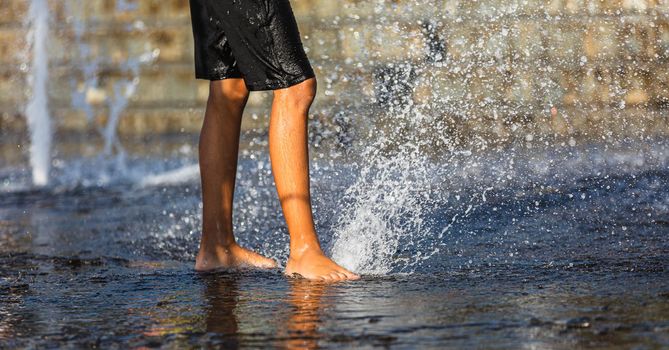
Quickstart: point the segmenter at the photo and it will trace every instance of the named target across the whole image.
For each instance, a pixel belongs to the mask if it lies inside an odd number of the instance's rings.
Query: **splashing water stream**
[[[390,109],[397,111],[386,115],[386,121],[393,121],[394,128],[387,132],[377,130],[378,135],[369,135],[373,142],[363,149],[360,157],[366,161],[354,183],[347,188],[342,201],[349,203],[341,208],[342,212],[336,223],[332,246],[333,258],[348,268],[362,273],[383,275],[392,271],[410,272],[412,267],[439,250],[423,241],[430,235],[424,224],[423,217],[431,203],[430,198],[439,195],[432,190],[432,184],[439,175],[430,165],[429,156],[422,150],[426,142],[413,137],[401,144],[397,132],[408,129],[419,130],[426,127],[424,118],[416,109],[400,100]],[[402,251],[413,251],[419,256],[401,256]],[[424,249],[434,249],[431,253]]]
[[[49,115],[47,86],[49,71],[49,58],[47,50],[47,43],[49,32],[49,10],[47,0],[31,0],[28,15],[28,21],[31,27],[28,33],[28,42],[32,49],[32,67],[28,79],[32,94],[26,109],[26,113],[30,137],[30,163],[32,170],[33,184],[37,186],[46,186],[49,182],[49,174],[51,166],[51,154],[52,134],[51,119]]]

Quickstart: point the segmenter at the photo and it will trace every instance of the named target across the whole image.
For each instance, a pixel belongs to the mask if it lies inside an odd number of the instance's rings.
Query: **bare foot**
[[[327,257],[319,250],[309,250],[298,256],[291,255],[287,263],[285,274],[289,276],[296,274],[307,279],[314,280],[334,281],[353,280],[359,279],[359,276],[343,268]]]
[[[278,267],[275,261],[260,255],[242,247],[235,243],[229,246],[217,246],[214,248],[206,251],[201,249],[196,259],[195,270],[200,271],[208,271],[216,269],[228,269],[251,268],[269,269]]]

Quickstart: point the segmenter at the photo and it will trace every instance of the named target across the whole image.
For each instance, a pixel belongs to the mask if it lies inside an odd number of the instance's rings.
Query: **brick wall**
[[[377,113],[379,105],[410,101],[446,118],[457,118],[474,131],[486,126],[515,130],[516,122],[543,132],[563,134],[636,133],[668,133],[667,112],[669,105],[669,0],[487,0],[471,1],[337,0],[292,0],[304,42],[319,77],[319,95],[313,114],[324,117],[338,113]],[[200,126],[202,110],[207,94],[207,83],[193,80],[192,44],[187,0],[50,0],[52,15],[50,97],[53,115],[61,132],[86,130],[106,120],[115,82],[139,79],[137,89],[124,113],[118,130],[126,135],[152,132],[196,132]],[[24,133],[25,125],[22,110],[30,90],[25,83],[27,57],[24,22],[28,0],[0,0],[0,134]],[[245,127],[265,124],[270,94],[256,92],[250,100]],[[137,76],[126,63],[144,55],[154,55],[156,60],[143,64]],[[85,67],[97,59],[96,84],[86,86]],[[407,84],[383,83],[401,76],[410,77]],[[81,102],[91,109],[95,123],[89,123]],[[84,100],[77,101],[71,91],[78,91]]]

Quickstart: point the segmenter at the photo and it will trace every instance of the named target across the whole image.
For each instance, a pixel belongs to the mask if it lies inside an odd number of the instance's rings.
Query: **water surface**
[[[396,241],[391,255],[368,252],[379,264],[366,266],[364,257],[342,256],[348,265],[357,266],[364,276],[361,281],[328,285],[285,278],[280,271],[199,274],[191,270],[199,238],[199,186],[195,172],[182,171],[183,179],[160,184],[160,175],[149,185],[129,178],[99,186],[66,183],[43,189],[5,189],[0,198],[0,346],[5,347],[145,347],[190,348],[209,346],[256,348],[278,347],[295,348],[544,348],[669,348],[669,170],[663,157],[663,142],[611,151],[591,146],[569,155],[533,150],[534,157],[516,159],[514,180],[500,185],[491,169],[509,159],[498,155],[476,158],[488,166],[482,175],[470,176],[437,162],[427,167],[437,175],[429,187],[406,193],[421,210],[421,231],[406,236],[401,227],[417,227],[411,212],[387,211],[388,228],[400,233],[380,235]],[[285,263],[288,239],[264,158],[242,157],[236,204],[236,228],[241,243]],[[360,176],[345,163],[316,162],[313,166],[316,221],[328,251],[352,242],[336,218],[343,205],[357,205],[345,193]],[[2,175],[15,181],[22,176],[9,170]],[[448,170],[454,176],[447,181],[439,177]],[[146,158],[129,167],[150,164]],[[657,151],[640,154],[642,147]],[[382,209],[388,204],[380,200],[376,205]]]

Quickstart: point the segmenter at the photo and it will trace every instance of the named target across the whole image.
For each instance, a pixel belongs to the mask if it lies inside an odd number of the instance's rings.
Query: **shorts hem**
[[[310,73],[306,74],[300,75],[292,79],[284,81],[279,81],[259,83],[246,83],[246,86],[249,91],[265,91],[282,89],[290,87],[298,84],[307,80],[315,77],[315,73]]]
[[[244,78],[240,75],[234,75],[236,74],[230,75],[215,75],[211,76],[207,75],[196,74],[195,77],[197,79],[213,81],[216,81],[228,79],[242,79]]]

